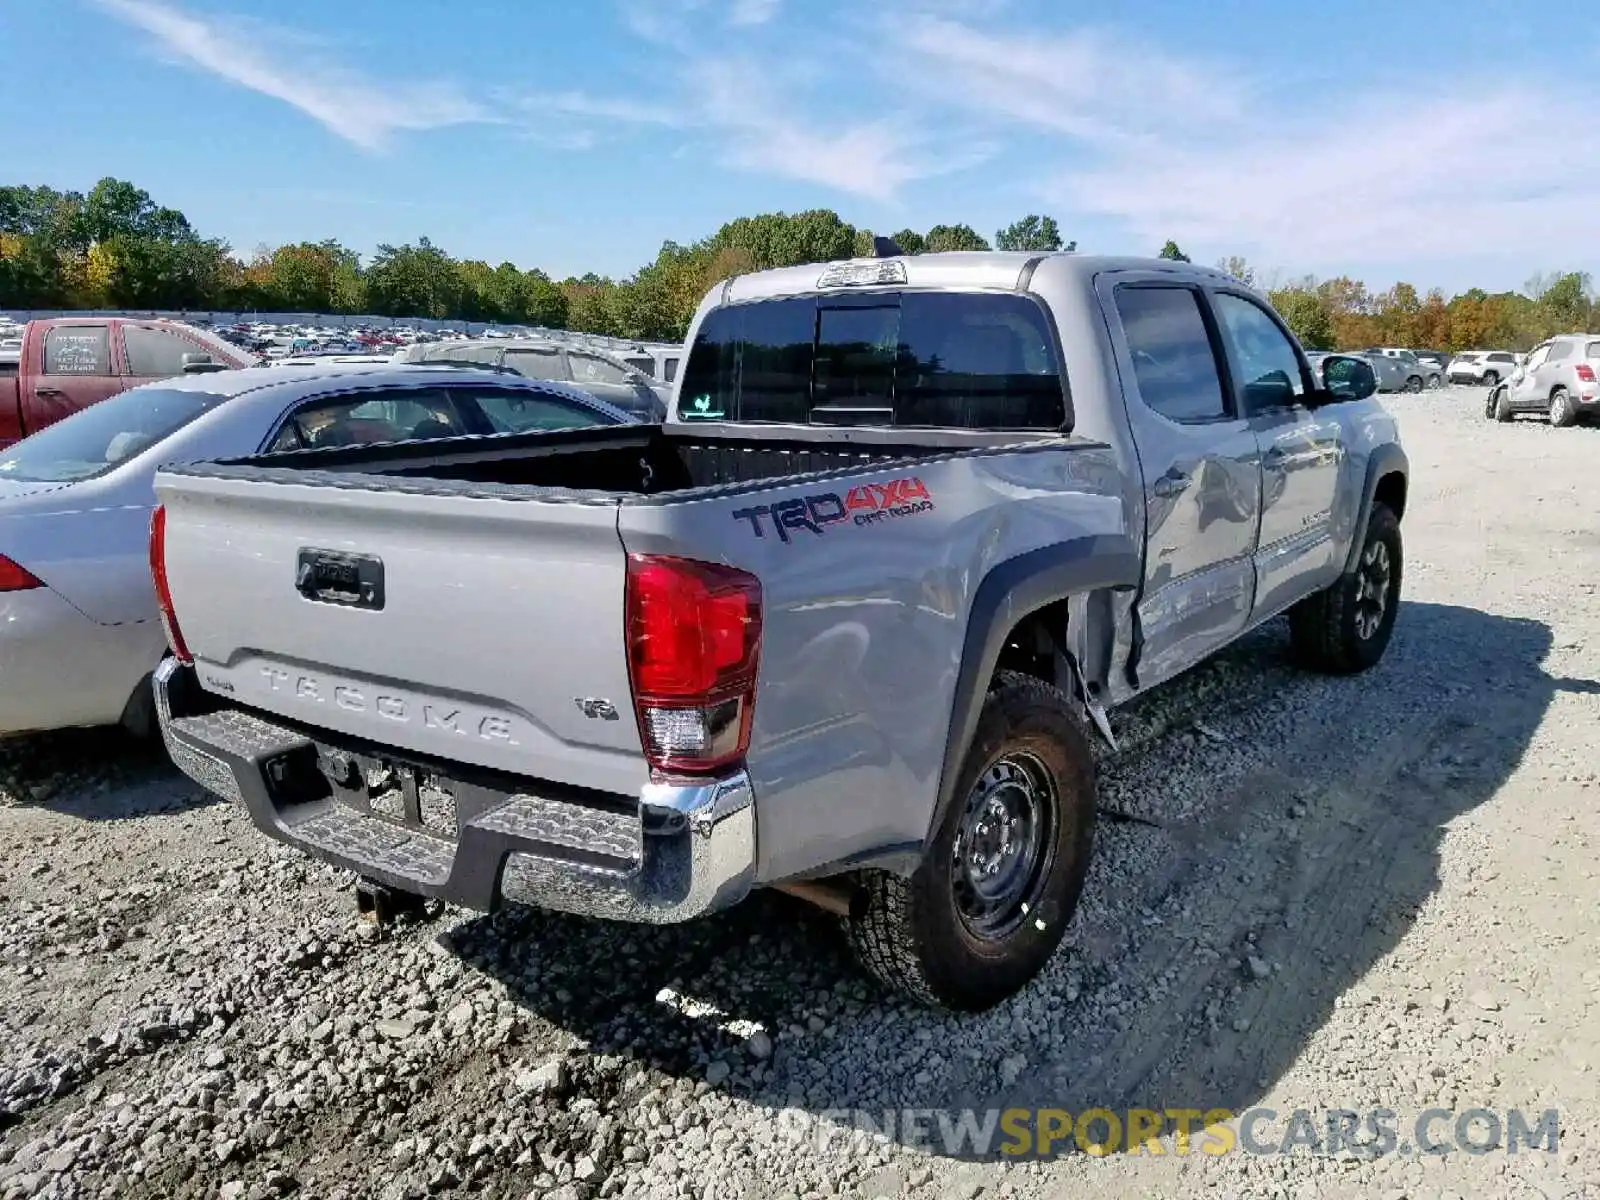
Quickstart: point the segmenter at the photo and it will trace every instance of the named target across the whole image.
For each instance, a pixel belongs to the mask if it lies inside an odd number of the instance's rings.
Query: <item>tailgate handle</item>
[[[296,590],[307,600],[380,611],[384,606],[383,564],[379,557],[311,548],[300,548],[295,579]]]

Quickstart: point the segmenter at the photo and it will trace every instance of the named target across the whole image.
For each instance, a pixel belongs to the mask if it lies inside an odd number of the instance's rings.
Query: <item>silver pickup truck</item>
[[[1310,666],[1342,673],[1370,668],[1384,652],[1397,612],[1408,466],[1365,361],[1329,355],[1316,370],[1263,299],[1216,270],[1164,261],[1009,252],[877,258],[768,271],[720,282],[699,306],[675,400],[664,424],[275,454],[161,471],[152,534],[152,573],[173,653],[157,673],[157,707],[172,759],[197,782],[244,807],[261,830],[389,888],[489,911],[507,901],[639,922],[683,921],[732,904],[759,886],[794,890],[840,913],[866,967],[914,997],[957,1009],[982,1009],[1024,986],[1056,949],[1085,879],[1097,803],[1089,736],[1112,737],[1106,711],[1178,674],[1262,622],[1287,612],[1295,646]]]

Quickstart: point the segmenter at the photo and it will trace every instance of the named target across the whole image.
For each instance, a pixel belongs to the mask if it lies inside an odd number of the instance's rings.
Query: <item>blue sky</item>
[[[1589,3],[1547,0],[1535,10],[1503,0],[1314,3],[1273,0],[1132,0],[1119,6],[1055,0],[452,0],[277,0],[269,5],[187,0],[0,0],[0,37],[9,65],[0,75],[0,180],[85,189],[103,174],[129,178],[244,254],[261,244],[333,236],[362,251],[426,235],[455,255],[567,273],[629,274],[667,240],[692,241],[738,214],[825,206],[875,231],[965,221],[985,234],[1027,212],[1051,213],[1084,251],[1152,253],[1171,236],[1199,261],[1241,253],[1269,278],[1350,272],[1374,284],[1516,287],[1536,271],[1600,268],[1600,166],[1593,115],[1600,112],[1600,40]]]

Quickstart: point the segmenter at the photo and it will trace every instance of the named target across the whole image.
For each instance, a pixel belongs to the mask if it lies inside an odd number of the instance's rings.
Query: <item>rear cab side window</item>
[[[183,374],[185,355],[197,356],[206,353],[199,345],[173,332],[136,325],[126,325],[121,328],[124,341],[126,375],[155,379],[172,377]]]
[[[566,429],[611,424],[610,420],[595,410],[568,398],[528,388],[456,387],[447,388],[458,409],[481,414],[483,424],[495,433]]]
[[[1592,341],[1587,345],[1586,358],[1590,360],[1600,360],[1600,341]]]
[[[479,431],[444,389],[417,388],[373,391],[305,400],[290,413],[269,445],[269,451],[346,446],[457,436]]]
[[[679,419],[816,424],[869,424],[927,428],[1063,430],[1069,422],[1067,395],[1054,337],[1042,308],[1028,296],[1001,293],[887,291],[754,302],[715,309],[704,318],[684,368],[678,411]]]
[[[43,375],[105,376],[112,374],[108,328],[103,325],[70,325],[53,327],[46,332],[43,349]]]
[[[1546,361],[1553,362],[1563,361],[1574,354],[1575,346],[1569,342],[1556,342],[1551,345]]]
[[[1169,420],[1184,424],[1210,422],[1231,417],[1232,407],[1225,396],[1216,351],[1204,315],[1199,292],[1191,287],[1168,285],[1119,285],[1115,290],[1115,304],[1134,371],[1140,400],[1146,408]]]

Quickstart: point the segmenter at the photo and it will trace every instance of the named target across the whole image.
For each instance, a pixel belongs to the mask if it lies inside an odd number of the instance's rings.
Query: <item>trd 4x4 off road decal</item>
[[[830,526],[847,521],[863,526],[931,511],[935,505],[920,478],[908,477],[853,487],[845,494],[824,493],[736,510],[731,514],[734,519],[748,521],[756,537],[766,537],[768,522],[781,541],[789,543],[791,531],[808,531],[819,536]]]

